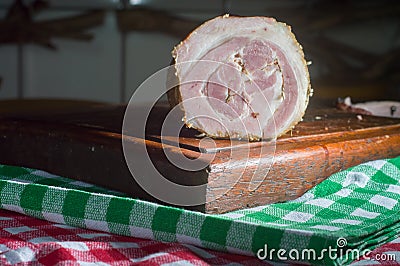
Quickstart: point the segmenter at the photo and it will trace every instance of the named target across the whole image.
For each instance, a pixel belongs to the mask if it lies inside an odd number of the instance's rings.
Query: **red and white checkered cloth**
[[[255,258],[208,250],[192,246],[175,243],[165,243],[157,241],[121,236],[63,225],[41,220],[20,214],[0,209],[0,265],[7,265],[78,265],[166,265],[271,265]],[[374,250],[369,256],[372,260],[363,260],[352,263],[356,265],[369,265],[373,264],[384,265],[400,265],[400,238]],[[386,256],[381,254],[394,254],[394,256]]]
[[[189,245],[184,245],[176,243],[166,243],[138,238],[126,237],[53,223],[12,212],[0,209],[0,265],[11,265],[15,264],[22,265],[89,265],[95,263],[101,265],[224,265],[232,263],[236,265],[269,265],[251,257],[230,254],[203,249]]]

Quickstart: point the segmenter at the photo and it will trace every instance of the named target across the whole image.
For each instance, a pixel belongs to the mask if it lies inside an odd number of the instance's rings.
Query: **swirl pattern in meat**
[[[307,66],[302,48],[296,40],[289,26],[272,18],[262,17],[234,17],[225,15],[208,21],[196,29],[183,41],[172,52],[175,62],[175,75],[178,79],[180,85],[169,94],[170,102],[180,103],[185,115],[184,119],[187,126],[192,127],[212,137],[221,138],[243,138],[254,140],[276,138],[289,130],[301,120],[306,109],[311,91],[309,75]]]

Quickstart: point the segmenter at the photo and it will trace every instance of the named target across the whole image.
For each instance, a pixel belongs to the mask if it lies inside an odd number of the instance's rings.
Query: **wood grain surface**
[[[160,142],[160,128],[168,109],[167,104],[161,104],[155,107],[151,114],[146,131],[146,140],[133,135],[123,136],[120,131],[126,106],[74,101],[36,100],[0,101],[0,163],[37,168],[68,177],[97,184],[125,192],[134,197],[160,202],[141,188],[132,176],[127,167],[122,150],[121,138],[126,138],[133,146],[145,144],[150,157],[156,168],[168,179],[174,182],[189,186],[207,184],[202,196],[207,203],[187,208],[209,213],[221,213],[237,209],[294,199],[332,174],[349,167],[369,160],[392,157],[400,155],[400,120],[396,119],[368,116],[359,116],[330,108],[309,108],[303,120],[292,131],[277,139],[275,143],[269,142],[252,142],[216,140],[214,144],[202,141],[195,130],[182,128],[179,139],[166,135],[167,143],[164,147],[175,153],[182,152],[187,158],[196,159],[202,154],[208,154],[211,160],[205,168],[194,172],[181,169],[172,164],[167,158]]]

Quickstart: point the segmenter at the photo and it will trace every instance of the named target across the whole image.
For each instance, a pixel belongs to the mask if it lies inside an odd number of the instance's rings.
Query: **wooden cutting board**
[[[308,109],[303,121],[290,132],[279,138],[274,149],[270,149],[272,142],[257,142],[249,143],[237,141],[218,140],[214,143],[203,141],[195,130],[183,129],[178,139],[166,137],[165,148],[174,153],[182,152],[186,157],[194,159],[204,154],[212,159],[205,168],[194,172],[181,169],[170,162],[164,153],[159,134],[162,122],[168,111],[167,105],[161,104],[151,112],[145,140],[134,136],[125,136],[133,146],[145,143],[150,157],[156,168],[167,178],[176,183],[190,186],[206,184],[202,197],[206,203],[188,208],[208,213],[221,213],[237,209],[294,199],[332,174],[336,172],[369,160],[392,157],[400,155],[400,120],[396,119],[368,116],[359,116],[330,108]],[[126,106],[102,104],[90,102],[46,100],[0,101],[0,163],[41,169],[60,175],[96,184],[125,192],[135,197],[157,202],[161,202],[144,191],[132,177],[123,156],[121,126]],[[251,177],[259,169],[270,168],[262,178]],[[270,159],[273,151],[272,166]]]

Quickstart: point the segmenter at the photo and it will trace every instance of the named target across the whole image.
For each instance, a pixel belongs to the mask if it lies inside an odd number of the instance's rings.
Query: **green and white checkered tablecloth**
[[[122,194],[77,181],[52,175],[43,171],[12,166],[0,165],[0,200],[1,208],[60,223],[124,235],[164,241],[174,241],[191,244],[207,248],[249,255],[257,255],[275,260],[298,259],[316,264],[345,264],[351,262],[357,254],[361,254],[393,239],[400,235],[400,157],[392,159],[372,161],[335,174],[294,201],[274,204],[236,211],[220,215],[209,215],[177,208],[169,207],[127,197]]]

